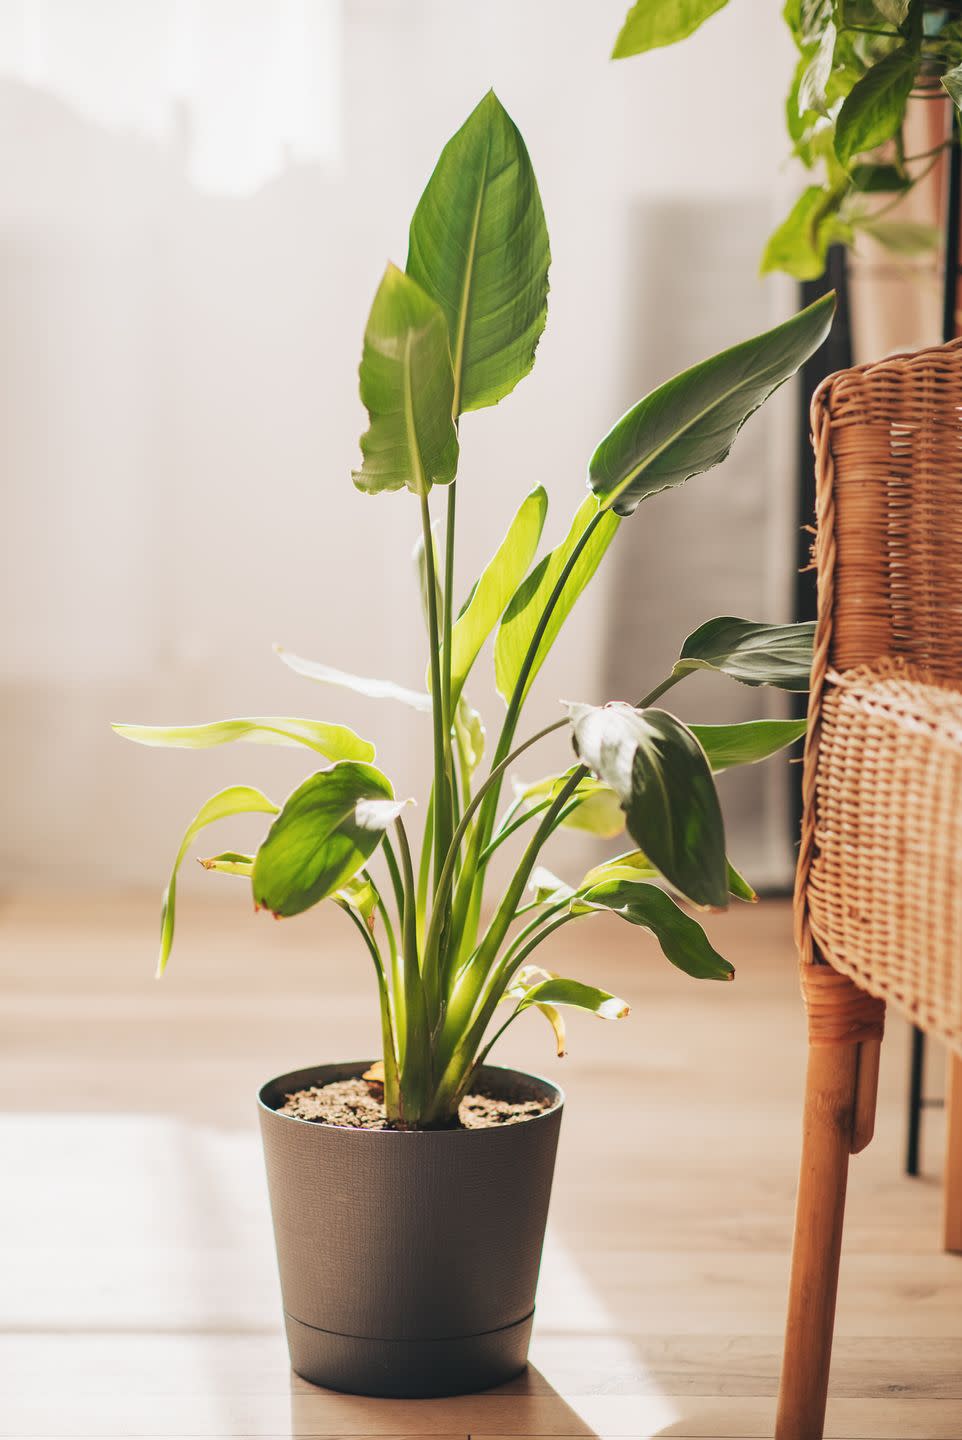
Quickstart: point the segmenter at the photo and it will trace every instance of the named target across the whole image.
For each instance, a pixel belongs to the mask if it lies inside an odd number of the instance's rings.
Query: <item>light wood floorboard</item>
[[[428,1402],[377,1401],[319,1391],[289,1374],[254,1108],[255,1089],[269,1075],[319,1060],[370,1056],[378,1043],[368,967],[342,917],[321,912],[276,926],[240,902],[206,902],[185,886],[177,947],[165,982],[153,982],[156,901],[15,897],[0,908],[0,1437],[21,1440],[140,1437],[466,1437],[676,1437],[763,1440],[772,1435],[787,1279],[806,1049],[787,905],[770,903],[711,921],[715,941],[739,969],[734,986],[696,984],[668,967],[646,936],[607,920],[553,946],[552,968],[603,984],[629,999],[633,1014],[619,1025],[572,1017],[567,1058],[556,1061],[540,1016],[517,1026],[497,1057],[558,1078],[568,1093],[529,1373],[486,1395]],[[962,1440],[962,1258],[941,1252],[942,1117],[926,1112],[922,1180],[901,1176],[906,1030],[893,1016],[884,1045],[877,1140],[852,1163],[827,1437],[837,1440]],[[941,1056],[932,1054],[930,1089],[941,1088]]]

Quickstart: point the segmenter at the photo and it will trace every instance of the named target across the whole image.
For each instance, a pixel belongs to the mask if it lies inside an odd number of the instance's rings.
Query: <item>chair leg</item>
[[[951,1052],[948,1061],[946,1107],[947,1130],[944,1181],[944,1249],[949,1252],[962,1253],[962,1056]]]
[[[833,1334],[848,1166],[855,1118],[859,1044],[836,1043],[809,1047],[801,1163],[797,1201],[787,1326],[776,1426],[776,1440],[822,1440]]]

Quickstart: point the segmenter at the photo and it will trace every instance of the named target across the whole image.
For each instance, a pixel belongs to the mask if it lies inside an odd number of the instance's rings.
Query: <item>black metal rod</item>
[[[953,104],[951,108],[948,177],[946,205],[943,288],[942,341],[946,343],[956,338],[957,293],[959,278],[960,231],[960,205],[962,201],[962,156]],[[913,1026],[910,1063],[906,1159],[906,1171],[911,1177],[919,1174],[921,1112],[924,1105],[923,1080],[925,1049],[925,1034]]]
[[[913,1027],[911,1037],[907,1139],[905,1169],[908,1176],[918,1176],[920,1165],[921,1114],[923,1106],[923,1096],[922,1092],[924,1071],[925,1035],[919,1028]]]

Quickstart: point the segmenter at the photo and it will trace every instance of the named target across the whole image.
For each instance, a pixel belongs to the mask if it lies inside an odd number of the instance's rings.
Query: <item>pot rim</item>
[[[405,1140],[409,1137],[462,1137],[471,1135],[486,1136],[512,1130],[515,1126],[489,1126],[472,1129],[461,1128],[441,1129],[376,1130],[350,1126],[334,1125],[324,1121],[305,1120],[300,1117],[282,1113],[266,1102],[265,1093],[283,1080],[311,1070],[357,1068],[359,1073],[373,1065],[373,1060],[323,1062],[283,1073],[264,1082],[259,1088],[257,1094],[258,1110],[266,1112],[281,1121],[288,1121],[314,1130],[321,1129],[346,1134]],[[519,1076],[543,1086],[553,1094],[553,1100],[549,1107],[537,1115],[528,1117],[516,1123],[519,1127],[544,1121],[562,1109],[566,1098],[564,1090],[555,1082],[532,1072],[497,1064],[483,1064],[480,1071],[496,1071]]]

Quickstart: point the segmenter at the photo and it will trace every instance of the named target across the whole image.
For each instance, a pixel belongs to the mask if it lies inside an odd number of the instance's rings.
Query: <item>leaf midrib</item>
[[[453,358],[454,386],[452,413],[455,420],[459,417],[462,385],[463,361],[467,319],[477,244],[490,158],[490,136],[487,136],[478,194],[469,242],[458,313],[455,353]]]

